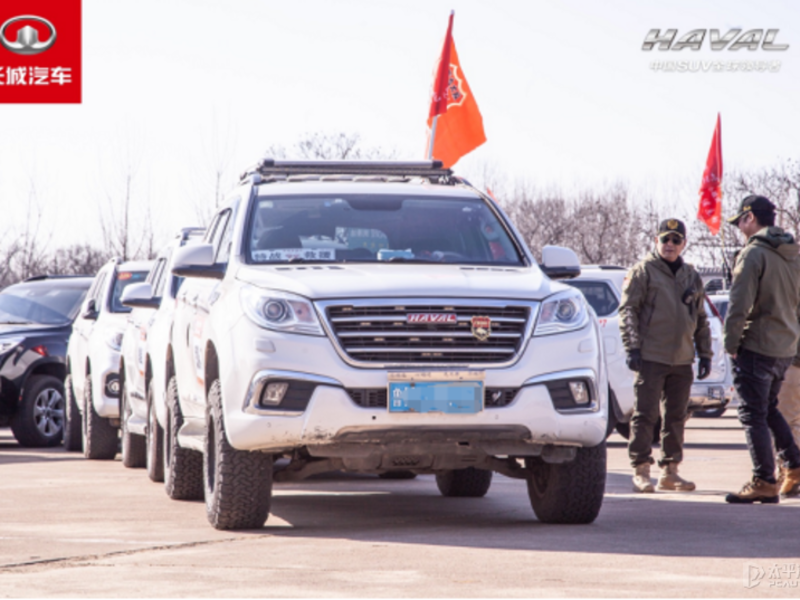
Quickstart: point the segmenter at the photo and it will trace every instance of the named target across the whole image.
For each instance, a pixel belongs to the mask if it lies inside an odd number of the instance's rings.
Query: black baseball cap
[[[735,226],[742,217],[748,212],[761,213],[774,213],[776,207],[770,200],[765,197],[757,195],[749,195],[742,200],[740,204],[739,211],[734,217],[728,219],[728,223],[729,223]]]
[[[670,218],[662,221],[661,222],[658,229],[658,237],[662,237],[669,234],[676,234],[684,239],[686,235],[686,228],[684,223],[677,219]]]

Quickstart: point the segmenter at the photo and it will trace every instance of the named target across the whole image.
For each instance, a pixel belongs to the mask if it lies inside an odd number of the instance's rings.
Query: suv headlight
[[[5,338],[0,338],[0,355],[4,354],[10,351],[25,340],[23,337],[7,337]]]
[[[109,330],[106,334],[105,340],[107,345],[113,350],[117,351],[121,350],[122,341],[124,333],[124,331],[113,330]]]
[[[324,332],[318,319],[313,305],[307,299],[288,293],[262,289],[246,285],[241,288],[240,297],[245,314],[258,326],[278,331],[323,336]]]
[[[585,299],[582,293],[577,290],[569,290],[557,294],[542,303],[536,326],[533,335],[538,336],[554,334],[577,330],[582,328],[589,322],[589,316]]]

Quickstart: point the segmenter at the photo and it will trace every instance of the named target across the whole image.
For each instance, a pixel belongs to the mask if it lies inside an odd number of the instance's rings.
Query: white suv
[[[570,249],[545,247],[541,269],[508,219],[492,200],[436,163],[262,162],[244,176],[210,225],[204,243],[176,250],[174,273],[187,277],[178,296],[171,345],[175,416],[168,421],[181,424],[174,449],[203,456],[203,469],[173,464],[174,478],[191,486],[202,476],[208,520],[218,529],[260,528],[268,516],[273,481],[295,481],[323,471],[433,473],[444,496],[484,496],[494,471],[527,481],[531,505],[541,522],[592,523],[601,507],[605,486],[608,384],[599,328],[581,293],[548,277],[579,274],[578,259]],[[278,457],[289,458],[288,466],[272,473]]]
[[[150,262],[123,262],[119,259],[112,259],[97,273],[84,301],[79,315],[74,323],[67,349],[67,375],[65,389],[67,395],[65,423],[64,446],[69,451],[83,450],[85,458],[109,460],[115,458],[119,445],[119,360],[122,338],[128,313],[131,309],[122,305],[120,299],[123,289],[130,284],[143,281],[150,270]]]
[[[619,309],[623,283],[628,270],[623,267],[590,265],[582,267],[580,276],[570,280],[569,284],[582,291],[597,315],[603,338],[609,372],[609,379],[612,392],[611,403],[617,431],[624,437],[629,437],[629,423],[634,404],[634,386],[635,373],[628,368],[619,325]],[[689,413],[723,410],[733,397],[732,369],[722,343],[722,320],[715,306],[707,298],[705,304],[711,330],[713,356],[711,373],[705,380],[695,379],[690,392]]]
[[[122,304],[132,308],[123,337],[119,371],[121,380],[120,419],[122,463],[129,468],[146,467],[148,475],[152,481],[163,481],[164,477],[162,444],[164,430],[161,424],[166,418],[165,400],[167,384],[171,374],[165,371],[176,296],[183,280],[172,273],[172,263],[176,248],[201,241],[205,228],[183,228],[168,245],[159,253],[145,282],[131,285],[124,290],[121,299]]]

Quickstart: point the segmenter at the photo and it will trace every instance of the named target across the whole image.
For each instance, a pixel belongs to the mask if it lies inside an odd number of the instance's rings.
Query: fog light
[[[588,404],[590,399],[588,388],[585,382],[581,381],[571,381],[569,384],[570,391],[572,395],[574,403],[580,405]]]
[[[289,383],[285,382],[274,382],[272,383],[268,383],[263,392],[261,398],[261,405],[267,405],[276,406],[280,404],[289,388]]]
[[[106,396],[114,398],[119,397],[121,387],[118,375],[114,374],[109,374],[106,379],[105,384],[105,390]]]

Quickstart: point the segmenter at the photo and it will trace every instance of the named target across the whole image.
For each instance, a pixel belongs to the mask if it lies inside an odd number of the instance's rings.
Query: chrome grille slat
[[[398,316],[374,316],[370,317],[362,316],[354,317],[334,317],[330,318],[330,323],[357,323],[366,321],[375,322],[393,322],[398,321]],[[499,317],[491,317],[491,315],[482,315],[480,316],[490,316],[493,322],[504,323],[527,323],[526,319],[519,318]],[[457,317],[458,323],[469,323],[472,317]],[[425,312],[415,308],[407,310],[409,312]],[[444,325],[453,325],[451,324],[441,323]],[[404,318],[401,322],[405,323]]]
[[[438,301],[428,299],[319,301],[318,307],[328,330],[343,358],[356,366],[473,365],[478,367],[511,364],[518,358],[530,334],[538,305],[534,302],[518,301],[448,299]],[[481,341],[472,333],[472,317],[488,317],[491,321],[491,336]],[[448,316],[452,321],[408,321],[408,315]]]
[[[461,348],[443,347],[439,348],[431,347],[403,346],[405,347],[395,347],[391,348],[381,347],[364,347],[348,348],[348,352],[353,353],[406,353],[410,350],[421,353],[469,353],[482,354],[515,353],[515,348],[499,348],[495,347],[491,348]]]
[[[384,331],[362,330],[357,332],[349,331],[345,331],[338,333],[338,337],[343,338],[369,337],[367,338],[380,337],[456,337],[473,338],[472,332],[454,331],[444,331],[436,332],[407,330],[399,331]],[[522,334],[517,332],[511,333],[493,333],[491,338],[519,338]]]

